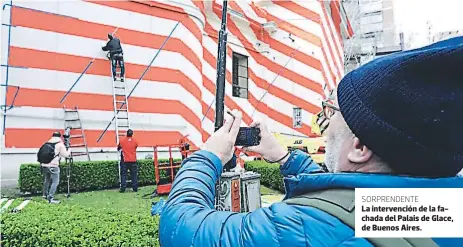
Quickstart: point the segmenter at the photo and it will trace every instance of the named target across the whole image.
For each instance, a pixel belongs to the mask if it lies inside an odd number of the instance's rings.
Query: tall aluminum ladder
[[[116,138],[116,146],[119,142],[121,136],[126,136],[126,131],[130,128],[129,113],[129,107],[127,97],[127,90],[125,80],[125,74],[124,78],[120,78],[121,74],[120,67],[116,67],[116,78],[111,77],[113,81],[113,95],[114,115]],[[111,75],[112,77],[112,70]]]
[[[113,78],[112,69],[112,63],[110,63],[112,83],[113,87],[113,94],[114,116],[115,125],[116,145],[120,143],[120,136],[126,136],[127,131],[130,127],[129,114],[129,108],[127,96],[127,90],[126,86],[125,73],[123,78],[121,78],[121,68],[116,65],[116,76],[117,77]],[[119,184],[121,181],[121,168],[120,164],[121,158],[121,152],[118,152],[117,158],[118,162],[119,178]]]
[[[64,105],[64,127],[65,129],[69,127],[71,128],[70,135],[70,146],[73,157],[78,156],[87,156],[88,161],[90,161],[90,156],[88,151],[88,147],[83,127],[82,126],[78,109],[77,105],[72,109],[68,109]]]

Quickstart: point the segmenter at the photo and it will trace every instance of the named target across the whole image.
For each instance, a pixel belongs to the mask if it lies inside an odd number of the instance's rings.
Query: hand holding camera
[[[249,126],[252,128],[258,128],[260,136],[260,142],[257,146],[244,147],[243,150],[245,151],[249,151],[261,154],[266,161],[277,162],[283,164],[288,156],[288,151],[283,148],[278,142],[274,135],[269,131],[265,123],[259,121],[255,121]]]
[[[244,127],[240,127],[242,117],[242,113],[234,109],[226,118],[224,125],[209,138],[204,145],[203,149],[211,152],[221,159],[222,164],[227,163],[232,158],[233,154],[234,146],[244,146],[243,150],[254,152],[261,154],[263,158],[269,161],[283,163],[287,160],[288,152],[280,145],[276,139],[268,129],[264,122],[256,121],[252,123],[249,128]]]
[[[239,131],[242,118],[242,113],[236,110],[232,111],[233,116],[229,115],[226,117],[224,125],[209,137],[209,138],[204,145],[203,149],[213,153],[218,157],[219,157],[222,163],[223,164],[227,163],[233,156],[234,146]]]

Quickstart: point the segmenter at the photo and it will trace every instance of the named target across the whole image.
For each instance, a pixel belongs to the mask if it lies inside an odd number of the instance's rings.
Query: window
[[[233,70],[232,73],[232,86],[233,84],[232,93],[233,97],[236,97],[248,99],[248,57],[238,53],[233,52],[232,63]]]
[[[302,111],[300,107],[294,107],[293,110],[293,128],[302,128]]]

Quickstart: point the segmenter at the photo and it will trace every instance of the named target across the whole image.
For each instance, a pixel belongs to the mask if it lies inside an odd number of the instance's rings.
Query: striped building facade
[[[2,170],[17,173],[20,162],[35,162],[37,149],[55,131],[64,129],[64,107],[78,106],[92,159],[115,158],[115,133],[113,124],[99,142],[96,141],[113,117],[112,85],[109,62],[101,48],[107,42],[107,34],[115,31],[123,46],[128,90],[132,89],[178,21],[178,26],[129,99],[131,126],[141,146],[141,151],[150,151],[154,145],[177,143],[181,137],[187,135],[190,142],[199,147],[214,130],[214,105],[208,110],[215,97],[217,42],[221,16],[222,1],[167,0],[163,1],[93,1],[73,0],[69,1],[12,1],[12,6],[6,5],[2,13],[2,82],[11,86],[2,88],[2,104],[11,105],[18,85],[20,89],[14,101],[14,107],[8,110],[5,117],[2,111]],[[262,1],[243,0],[229,2],[227,66],[225,108],[242,110],[246,127],[257,117],[266,119],[272,131],[300,135],[311,135],[310,124],[312,115],[320,110],[320,102],[326,90],[334,88],[343,75],[343,58],[342,37],[346,34],[340,3],[313,0],[295,1]],[[300,108],[302,124],[301,128],[293,128],[293,108]],[[63,102],[59,102],[92,60],[91,65]]]

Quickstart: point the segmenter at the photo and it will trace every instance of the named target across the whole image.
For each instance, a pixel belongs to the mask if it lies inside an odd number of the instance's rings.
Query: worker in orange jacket
[[[120,192],[123,193],[125,192],[126,188],[127,171],[130,170],[130,172],[132,183],[132,188],[134,192],[138,192],[138,186],[137,177],[138,167],[137,160],[136,151],[138,144],[137,140],[133,138],[133,130],[128,129],[126,137],[121,140],[118,145],[118,151],[122,150],[121,155],[121,160],[120,164],[121,168],[121,177]]]

